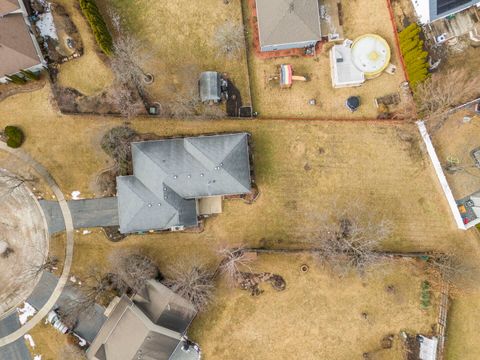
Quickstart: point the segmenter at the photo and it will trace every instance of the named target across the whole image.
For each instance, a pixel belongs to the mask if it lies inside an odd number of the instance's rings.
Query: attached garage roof
[[[321,40],[320,20],[319,5],[318,0],[257,0],[256,3],[260,42],[261,46],[275,45],[297,43],[308,41],[317,41]]]
[[[32,67],[41,63],[28,28],[25,22],[23,15],[19,14],[10,14],[0,18],[0,77],[16,73],[23,69],[27,69]]]

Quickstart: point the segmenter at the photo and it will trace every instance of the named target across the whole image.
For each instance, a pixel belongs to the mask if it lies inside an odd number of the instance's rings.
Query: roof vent
[[[202,173],[199,175],[202,177],[205,175]]]
[[[178,179],[176,178],[179,176],[175,175],[173,177],[174,179]]]
[[[152,207],[153,205],[154,204],[150,203],[149,202],[148,207]]]
[[[165,187],[162,189],[165,191],[167,191],[167,188]]]
[[[186,176],[188,177],[186,178],[189,178],[190,180],[191,176],[190,174]]]

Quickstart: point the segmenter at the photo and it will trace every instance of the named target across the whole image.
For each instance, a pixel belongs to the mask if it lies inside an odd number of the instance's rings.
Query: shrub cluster
[[[113,42],[112,37],[106,24],[94,0],[80,0],[80,6],[82,11],[90,25],[94,34],[96,40],[102,51],[107,55],[111,55],[113,52]]]
[[[425,309],[429,307],[431,303],[431,300],[430,283],[426,280],[422,282],[421,291],[421,305],[423,309]]]
[[[24,135],[21,129],[17,127],[13,126],[6,126],[4,132],[5,135],[7,140],[7,146],[11,147],[12,148],[17,148],[21,146],[24,140]]]
[[[428,69],[429,66],[427,60],[428,56],[428,52],[424,50],[424,43],[420,38],[421,30],[417,23],[412,23],[399,33],[399,38],[400,48],[412,88],[415,88],[417,84],[425,80],[429,76]]]

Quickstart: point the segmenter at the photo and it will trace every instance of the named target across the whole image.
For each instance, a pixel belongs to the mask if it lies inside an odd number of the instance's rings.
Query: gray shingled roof
[[[261,46],[286,44],[304,42],[304,41],[321,40],[321,33],[319,7],[318,0],[257,0],[256,3],[260,42]]]
[[[170,228],[174,226],[194,226],[197,222],[196,203],[194,199],[203,197],[242,194],[250,192],[251,185],[248,142],[248,134],[240,133],[149,141],[132,143],[133,176],[117,177],[117,185],[120,231],[124,233]]]
[[[171,359],[172,356],[184,342],[184,334],[196,314],[193,305],[158,282],[151,280],[147,283],[148,301],[143,299],[143,303],[133,299],[133,301],[124,295],[115,306],[93,342],[87,352],[88,359],[103,360],[117,360],[146,359],[164,360]],[[198,353],[192,352],[188,355],[193,355],[190,359],[199,360]],[[152,316],[158,318],[155,324],[152,320]]]

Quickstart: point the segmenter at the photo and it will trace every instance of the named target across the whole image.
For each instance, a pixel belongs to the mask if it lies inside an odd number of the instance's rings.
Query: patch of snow
[[[85,235],[90,234],[93,232],[88,230],[83,230],[82,234]]]
[[[71,276],[70,279],[71,282],[76,283],[76,277],[75,276]]]
[[[40,34],[43,38],[47,38],[48,37],[53,39],[58,40],[58,35],[55,26],[52,13],[51,12],[48,8],[47,12],[38,15],[39,20],[36,23],[36,25],[40,33]]]
[[[24,335],[25,340],[27,340],[32,348],[36,347],[35,346],[35,343],[31,335],[27,334]]]
[[[17,308],[17,311],[19,316],[19,320],[22,325],[23,325],[28,321],[29,317],[33,316],[36,312],[35,308],[28,303],[26,301],[23,308]]]
[[[81,193],[79,192],[81,191],[73,191],[71,194],[73,200],[77,200],[81,198],[79,197]]]
[[[33,359],[34,360],[42,360],[42,355],[35,355]]]
[[[72,334],[79,339],[79,345],[80,347],[84,347],[87,343],[85,339],[84,339],[78,335],[74,333]]]

